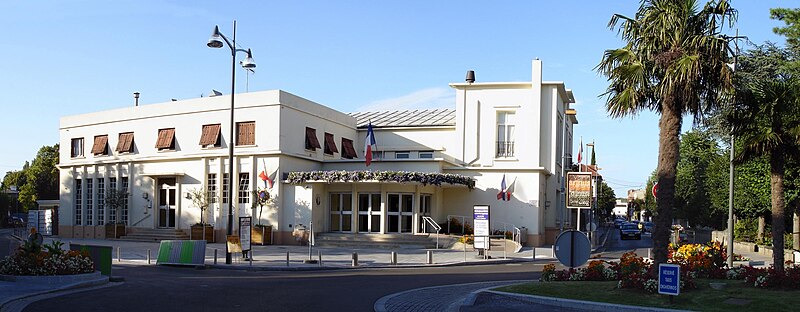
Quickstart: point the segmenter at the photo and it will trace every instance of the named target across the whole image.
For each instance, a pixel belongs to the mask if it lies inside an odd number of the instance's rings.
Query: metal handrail
[[[131,227],[133,227],[137,225],[143,221],[151,217],[152,215],[153,214],[148,214],[138,221],[132,224]]]
[[[436,249],[439,249],[439,233],[442,228],[436,223],[434,219],[428,216],[422,216],[422,220],[424,221],[426,226],[423,227],[424,232],[427,233],[427,226],[429,225],[434,229],[436,230]]]
[[[464,230],[466,223],[467,218],[466,216],[456,215],[447,215],[447,233],[451,233],[450,220],[453,219],[460,219],[462,226],[461,230],[461,234],[465,234]]]

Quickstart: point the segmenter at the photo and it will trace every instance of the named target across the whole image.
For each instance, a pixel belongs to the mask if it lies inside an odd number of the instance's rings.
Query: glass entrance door
[[[176,180],[173,178],[167,178],[163,179],[159,179],[159,189],[158,208],[159,212],[158,217],[158,228],[175,228],[176,206],[176,191],[177,193]]]
[[[387,194],[387,211],[388,227],[387,232],[394,233],[412,233],[413,207],[413,194]]]
[[[421,194],[420,199],[420,207],[418,225],[419,223],[419,228],[418,232],[423,233],[430,232],[426,231],[426,226],[429,226],[422,218],[426,216],[429,217],[431,216],[431,198],[432,198],[431,194]],[[428,229],[431,230],[433,229]]]
[[[372,194],[359,194],[358,211],[358,232],[363,233],[379,233],[381,230],[381,216],[382,212],[381,207],[381,193],[374,193]]]
[[[352,194],[346,193],[330,193],[330,232],[352,232]]]

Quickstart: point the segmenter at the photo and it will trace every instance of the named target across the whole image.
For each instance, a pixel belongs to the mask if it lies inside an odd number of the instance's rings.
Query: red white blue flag
[[[369,166],[372,160],[372,153],[373,149],[376,149],[376,142],[375,137],[371,123],[368,124],[367,135],[365,139],[365,152],[366,166]]]
[[[511,192],[508,187],[506,183],[506,177],[504,173],[504,175],[501,184],[500,191],[497,195],[497,200],[511,201]]]

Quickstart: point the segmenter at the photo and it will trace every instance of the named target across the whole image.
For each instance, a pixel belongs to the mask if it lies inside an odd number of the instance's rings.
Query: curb
[[[549,297],[533,295],[518,294],[488,290],[482,290],[475,293],[475,298],[481,292],[486,292],[501,296],[505,296],[532,303],[547,305],[568,309],[573,309],[589,311],[604,311],[627,312],[649,311],[652,312],[666,312],[687,311],[689,310],[680,310],[661,308],[656,308],[641,306],[636,306],[608,303],[560,298]]]
[[[6,307],[16,301],[17,301],[32,297],[48,294],[74,289],[84,288],[108,284],[109,282],[108,277],[102,276],[100,278],[96,278],[91,280],[86,280],[67,284],[60,286],[60,287],[23,294],[6,298],[0,298],[0,311],[4,310]]]
[[[595,253],[599,251],[600,249],[605,248],[611,228],[607,228],[606,232],[603,238],[603,242],[596,248],[593,251],[592,249],[592,253]]]
[[[482,262],[453,262],[445,263],[423,264],[395,265],[382,265],[359,266],[355,267],[349,266],[284,266],[235,266],[222,264],[212,265],[205,265],[205,267],[216,269],[231,270],[254,271],[313,271],[358,270],[381,269],[403,269],[407,268],[412,269],[416,268],[443,267],[476,266],[533,262],[546,259],[499,259],[497,260]],[[550,257],[545,260],[553,260]]]

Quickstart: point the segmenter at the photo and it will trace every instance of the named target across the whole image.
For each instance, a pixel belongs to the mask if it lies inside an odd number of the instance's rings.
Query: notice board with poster
[[[479,249],[489,249],[490,221],[490,206],[486,205],[475,205],[473,208],[473,217],[474,239],[474,248]]]
[[[592,201],[592,174],[589,172],[571,172],[567,174],[567,208],[576,208],[574,209],[590,208]]]
[[[239,217],[239,233],[240,245],[243,251],[251,251],[251,227],[252,217]]]

